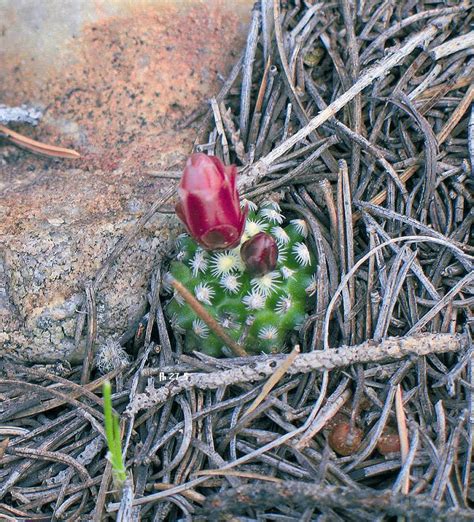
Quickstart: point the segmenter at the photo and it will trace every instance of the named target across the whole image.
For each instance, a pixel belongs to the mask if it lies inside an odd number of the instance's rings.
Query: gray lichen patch
[[[91,282],[118,241],[135,226],[137,215],[131,215],[127,207],[103,214],[84,212],[82,219],[73,218],[69,210],[79,203],[72,193],[64,198],[65,210],[58,214],[57,205],[42,206],[41,212],[36,211],[19,226],[11,227],[8,234],[3,234],[0,246],[0,354],[33,361],[51,362],[60,359],[76,360],[82,357],[84,339],[76,345],[75,338],[78,314],[83,313],[84,286]],[[137,236],[111,267],[107,276],[97,294],[98,343],[112,335],[120,335],[145,313],[150,276],[155,259],[166,250],[173,227],[179,226],[174,216],[157,214]],[[157,192],[145,196],[142,206],[148,208]]]

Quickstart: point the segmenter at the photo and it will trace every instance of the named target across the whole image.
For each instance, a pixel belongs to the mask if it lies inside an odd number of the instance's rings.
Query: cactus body
[[[270,201],[258,209],[253,203],[248,204],[250,208],[241,244],[262,230],[272,235],[278,244],[278,262],[275,270],[260,277],[252,277],[245,269],[240,256],[240,246],[232,250],[217,252],[204,251],[190,236],[183,234],[177,238],[177,255],[170,265],[170,274],[185,286],[220,324],[231,337],[242,344],[250,354],[279,352],[283,350],[289,333],[300,326],[304,320],[310,297],[314,292],[316,263],[307,246],[308,229],[304,220],[292,220],[286,224],[278,204]],[[213,356],[223,356],[223,344],[175,291],[165,310],[173,328],[184,335],[185,348],[190,351],[197,350]]]

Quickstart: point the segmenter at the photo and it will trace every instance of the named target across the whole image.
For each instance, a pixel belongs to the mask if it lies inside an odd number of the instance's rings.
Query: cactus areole
[[[250,354],[281,352],[285,350],[291,332],[299,329],[305,318],[307,309],[316,288],[315,280],[316,262],[307,245],[308,228],[306,222],[300,219],[286,220],[278,204],[272,201],[265,202],[259,207],[249,201],[240,202],[240,208],[236,210],[234,198],[238,196],[235,186],[235,175],[216,158],[195,154],[189,159],[181,182],[177,214],[183,221],[189,233],[180,235],[176,242],[176,254],[169,267],[170,274],[184,285],[234,340],[241,343]],[[186,351],[198,350],[213,356],[221,356],[227,353],[223,343],[167,283],[164,277],[163,289],[173,294],[165,306],[165,312],[174,330],[182,334]],[[209,207],[232,203],[232,209],[203,208],[205,198]],[[200,201],[194,213],[192,206],[196,199]],[[204,216],[205,223],[196,223],[199,216]],[[206,190],[216,197],[207,199]]]

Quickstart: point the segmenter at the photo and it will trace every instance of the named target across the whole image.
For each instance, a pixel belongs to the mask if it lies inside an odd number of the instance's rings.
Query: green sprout
[[[105,381],[103,384],[103,396],[104,406],[105,428],[107,442],[109,451],[107,457],[111,463],[113,479],[114,483],[117,488],[122,489],[124,483],[127,477],[122,455],[121,440],[118,415],[114,413],[112,408],[111,387],[110,381]]]

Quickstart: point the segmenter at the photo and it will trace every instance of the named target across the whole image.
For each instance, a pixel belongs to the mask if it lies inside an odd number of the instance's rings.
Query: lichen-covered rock
[[[99,192],[104,190],[104,183],[98,180],[87,184],[88,174],[80,171],[69,171],[78,183],[76,189],[66,194],[60,190],[49,198],[49,205],[30,210],[30,219],[24,219],[24,229],[4,227],[5,232],[0,239],[0,354],[37,362],[48,362],[67,359],[72,361],[81,359],[85,338],[85,330],[79,343],[75,343],[76,327],[79,315],[84,313],[84,286],[93,280],[94,276],[104,263],[117,242],[134,226],[136,219],[152,202],[142,203],[133,211],[127,207],[101,216],[99,211],[93,213],[87,208],[100,200]],[[156,255],[167,250],[180,228],[173,216],[157,215],[141,232],[110,268],[110,272],[96,295],[98,330],[98,343],[110,336],[118,337],[140,319],[146,311],[150,276]],[[66,181],[62,172],[54,171],[47,176],[56,177],[58,189]],[[110,196],[109,202],[117,201],[118,191]]]
[[[11,356],[35,362],[81,359],[86,331],[76,340],[76,326],[83,313],[84,288],[106,262],[110,252],[172,182],[155,174],[182,168],[192,146],[199,123],[184,124],[190,115],[205,108],[208,99],[220,89],[219,75],[227,75],[245,41],[244,25],[248,20],[252,2],[225,2],[216,6],[201,2],[131,2],[124,0],[98,3],[92,0],[64,2],[60,11],[50,2],[12,1],[2,2],[4,26],[16,29],[0,32],[2,104],[37,106],[44,112],[38,126],[15,126],[15,130],[40,141],[72,148],[81,153],[81,159],[60,161],[31,154],[0,142],[0,357]],[[110,338],[126,337],[146,311],[151,272],[158,257],[182,229],[174,216],[157,214],[113,264],[96,297],[98,333],[97,347]]]
[[[270,353],[284,350],[287,337],[292,330],[298,329],[304,320],[310,297],[314,292],[315,260],[307,245],[308,228],[304,220],[296,219],[286,222],[277,203],[269,202],[258,208],[252,203],[240,245],[236,249],[219,252],[204,251],[189,235],[182,235],[177,239],[176,259],[170,263],[169,273],[187,288],[234,340],[242,344],[249,353]],[[186,349],[201,351],[214,356],[222,356],[223,343],[191,309],[175,291],[165,309],[174,330],[183,334]],[[254,277],[246,271],[240,256],[241,245],[248,239],[262,231],[274,237],[278,246],[278,260],[276,269],[260,277]],[[165,290],[170,291],[164,277]]]

